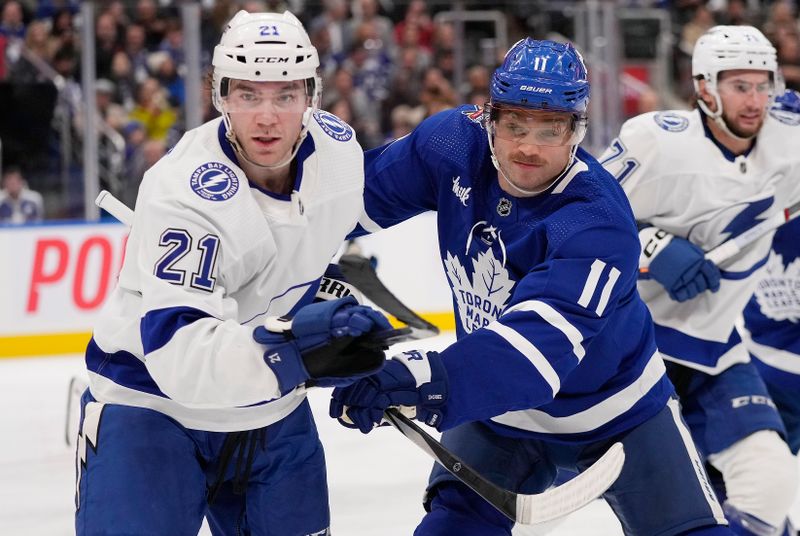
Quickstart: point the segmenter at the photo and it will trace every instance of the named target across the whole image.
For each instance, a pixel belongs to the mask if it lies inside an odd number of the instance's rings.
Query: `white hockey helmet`
[[[728,26],[720,25],[711,28],[699,38],[695,45],[692,57],[692,75],[696,92],[700,91],[700,80],[705,80],[707,90],[716,101],[717,111],[713,113],[700,98],[697,103],[705,113],[715,119],[722,116],[722,104],[717,88],[719,72],[731,70],[762,70],[770,73],[772,82],[775,86],[773,95],[782,93],[782,79],[779,74],[776,50],[762,32],[751,26]]]
[[[227,93],[227,80],[234,79],[253,81],[290,81],[299,80],[310,81],[314,87],[309,87],[313,108],[317,107],[321,90],[321,80],[317,73],[319,62],[318,54],[302,24],[292,13],[251,13],[241,10],[229,22],[213,54],[213,99],[215,107],[222,113],[221,100]]]

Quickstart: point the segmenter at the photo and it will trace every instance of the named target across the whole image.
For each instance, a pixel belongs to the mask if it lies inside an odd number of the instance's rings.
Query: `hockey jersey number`
[[[169,248],[156,263],[154,273],[157,277],[176,285],[183,285],[185,280],[185,271],[173,267],[191,250],[193,241],[189,233],[182,229],[169,228],[162,233],[159,240],[159,246]],[[216,235],[206,234],[198,243],[197,248],[201,251],[201,255],[198,268],[192,275],[189,285],[195,288],[210,292],[214,290],[216,280],[212,275],[216,262],[220,241]]]

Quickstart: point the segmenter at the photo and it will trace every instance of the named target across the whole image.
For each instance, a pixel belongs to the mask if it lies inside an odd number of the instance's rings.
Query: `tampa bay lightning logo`
[[[654,115],[655,122],[663,129],[670,132],[680,132],[686,129],[689,124],[688,118],[679,115],[673,112],[660,112]]]
[[[764,199],[744,204],[744,206],[735,217],[731,219],[727,226],[721,231],[728,234],[728,239],[736,237],[763,221],[764,218],[758,218],[774,204],[774,197],[769,197]]]
[[[218,162],[208,162],[197,168],[192,174],[190,180],[190,185],[192,189],[196,194],[204,199],[212,201],[223,201],[232,197],[239,190],[239,181],[235,173],[227,166]]]
[[[319,110],[314,113],[314,118],[326,134],[338,141],[344,142],[350,140],[353,136],[353,129],[343,121],[334,115],[325,111]]]

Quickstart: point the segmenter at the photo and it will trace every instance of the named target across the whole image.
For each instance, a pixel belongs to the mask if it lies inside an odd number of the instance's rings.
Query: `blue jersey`
[[[800,218],[781,226],[775,234],[769,259],[765,268],[765,272],[744,312],[744,327],[741,331],[747,348],[756,359],[757,365],[768,382],[777,382],[796,389],[800,372]]]
[[[365,215],[361,227],[370,232],[399,223],[425,211],[437,211],[440,254],[453,295],[458,340],[441,353],[449,378],[448,410],[441,427],[445,429],[467,421],[483,420],[502,434],[530,437],[555,437],[590,441],[604,438],[642,423],[663,408],[672,391],[655,344],[652,320],[636,289],[639,247],[636,225],[624,193],[613,178],[586,152],[579,149],[571,167],[541,195],[517,199],[500,188],[477,107],[467,106],[428,118],[412,134],[365,154]]]

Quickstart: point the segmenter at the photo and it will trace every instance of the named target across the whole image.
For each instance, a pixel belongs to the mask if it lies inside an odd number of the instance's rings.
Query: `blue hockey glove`
[[[384,349],[371,342],[366,345],[366,334],[392,329],[390,323],[382,314],[367,306],[357,305],[355,298],[349,296],[342,299],[309,304],[300,309],[290,323],[284,320],[283,326],[289,330],[281,330],[280,325],[268,320],[267,327],[257,327],[252,335],[256,341],[266,346],[264,356],[265,361],[276,375],[282,393],[288,392],[302,383],[324,387],[347,385],[357,379],[379,371],[385,362]]]
[[[381,423],[384,411],[389,407],[398,406],[413,407],[416,411],[415,418],[437,428],[441,422],[448,391],[447,373],[437,352],[415,351],[404,352],[395,356],[387,362],[382,370],[347,387],[334,389],[330,406],[330,416],[339,420],[344,426],[358,428],[362,433],[367,433]]]
[[[663,286],[667,291],[671,299],[680,302],[686,301],[707,290],[715,293],[720,287],[720,272],[717,266],[711,261],[706,259],[703,250],[689,241],[659,230],[660,241],[667,244],[656,248],[649,265],[649,275]],[[643,254],[648,255],[647,246]]]

